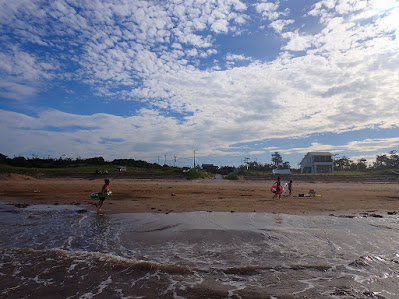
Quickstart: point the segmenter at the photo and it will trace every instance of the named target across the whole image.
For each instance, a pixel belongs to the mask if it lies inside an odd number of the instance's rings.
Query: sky
[[[0,152],[8,156],[89,158],[101,156],[108,160],[125,158],[178,166],[192,166],[195,153],[197,163],[239,166],[245,158],[260,163],[271,163],[271,154],[277,152],[295,168],[307,152],[327,151],[340,157],[346,156],[355,161],[363,157],[371,164],[376,156],[399,148],[399,0],[310,0],[306,1],[175,0],[154,1],[130,0],[13,0],[0,0],[0,132],[3,137]]]

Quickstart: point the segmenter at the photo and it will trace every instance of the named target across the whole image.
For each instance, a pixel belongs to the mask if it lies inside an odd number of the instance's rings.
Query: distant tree
[[[354,163],[351,165],[351,169],[354,170],[358,171],[362,171],[366,170],[367,166],[366,164],[367,160],[364,158],[362,158],[358,160],[358,163]]]
[[[390,154],[389,161],[389,168],[394,169],[395,169],[399,168],[399,155],[398,155],[396,150],[393,150],[388,153]]]
[[[389,159],[386,154],[381,154],[383,155],[377,155],[376,157],[376,161],[374,163],[374,168],[379,169],[384,169],[389,167],[387,167],[388,165]]]
[[[378,169],[398,169],[399,167],[399,155],[398,155],[396,150],[389,151],[389,155],[385,154],[377,155],[376,158],[375,162],[373,164],[373,168]]]
[[[11,160],[10,160],[9,164],[14,166],[23,167],[29,167],[30,165],[29,161],[24,157],[20,156],[18,157],[16,157]]]
[[[273,164],[269,164],[265,163],[264,165],[261,165],[260,170],[263,171],[268,172],[272,170],[273,168]]]
[[[6,163],[8,157],[5,155],[0,153],[0,162]]]
[[[351,168],[351,164],[354,162],[345,156],[342,157],[342,158],[335,160],[335,170],[342,171],[346,170],[350,170]]]
[[[84,161],[89,164],[100,165],[104,164],[105,162],[104,158],[102,157],[92,157],[94,158],[89,158],[85,160]],[[78,158],[77,158],[76,162],[83,161]]]
[[[230,166],[224,166],[219,168],[219,173],[223,175],[226,175],[231,173],[234,172],[234,167]]]
[[[279,166],[283,164],[283,160],[281,155],[277,152],[275,152],[272,154],[272,158],[271,161],[272,161],[275,168],[279,168]]]

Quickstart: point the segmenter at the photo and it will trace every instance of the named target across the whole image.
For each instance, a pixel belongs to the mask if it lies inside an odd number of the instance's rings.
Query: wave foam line
[[[111,266],[115,271],[119,268],[123,271],[126,267],[144,271],[155,271],[157,270],[172,274],[186,274],[194,272],[187,267],[176,265],[166,265],[149,261],[142,261],[118,256],[108,253],[81,251],[69,251],[61,249],[52,249],[38,250],[30,248],[18,248],[2,249],[0,248],[0,254],[18,253],[23,254],[54,255],[68,259],[76,260],[79,262],[84,262],[86,261],[90,264],[101,264],[107,266]]]

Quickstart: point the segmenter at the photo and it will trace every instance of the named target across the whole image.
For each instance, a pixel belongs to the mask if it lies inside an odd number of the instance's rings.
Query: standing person
[[[276,196],[279,195],[279,199],[281,199],[282,189],[280,178],[281,177],[278,177],[276,182],[272,185],[275,186],[274,190],[272,191],[274,194],[273,198],[274,200]]]
[[[102,196],[99,197],[99,201],[97,205],[98,211],[101,211],[101,208],[106,197],[106,193],[110,192],[109,187],[110,182],[109,179],[105,179],[104,184],[101,190],[101,192]]]
[[[291,196],[292,190],[292,180],[290,180],[290,182],[288,184],[289,196]]]

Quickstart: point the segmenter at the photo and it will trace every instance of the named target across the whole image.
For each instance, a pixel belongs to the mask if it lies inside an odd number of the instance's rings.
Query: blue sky
[[[295,168],[307,151],[327,151],[356,160],[364,157],[371,163],[376,155],[399,149],[399,1],[388,0],[256,1],[222,0],[147,1],[129,0],[85,1],[59,0],[49,1],[19,0],[0,2],[0,131],[3,137],[0,152],[11,157],[15,155],[50,157],[57,158],[64,155],[72,158],[102,156],[106,159],[131,158],[155,162],[174,164],[174,156],[178,166],[192,165],[194,149],[199,163],[213,163],[217,165],[239,165],[245,157],[263,163],[271,163],[271,153],[277,151]]]

